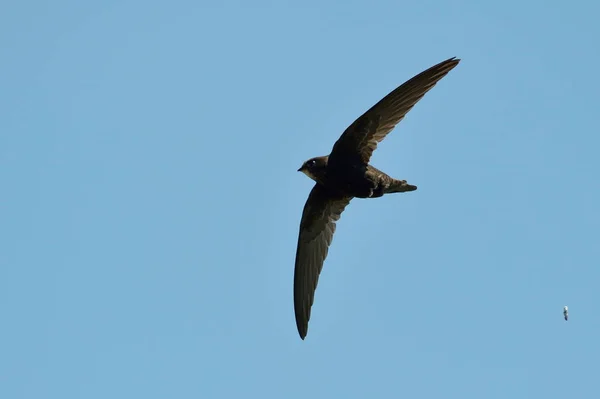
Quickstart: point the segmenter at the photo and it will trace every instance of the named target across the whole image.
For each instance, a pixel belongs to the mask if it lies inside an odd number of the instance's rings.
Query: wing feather
[[[319,276],[336,228],[336,224],[345,208],[349,203],[352,197],[343,197],[331,194],[324,186],[317,183],[311,191],[304,208],[301,220],[295,264],[294,281],[294,304],[297,328],[302,339],[306,337],[313,302]]]
[[[422,72],[401,85],[390,93],[367,111],[348,127],[334,145],[333,149],[329,158],[329,166],[335,166],[349,163],[356,164],[368,164],[373,152],[377,146],[387,135],[398,124],[420,99],[457,65],[461,61],[453,57],[438,64]]]

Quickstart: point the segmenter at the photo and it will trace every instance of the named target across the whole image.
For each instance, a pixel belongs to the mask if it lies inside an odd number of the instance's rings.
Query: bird
[[[395,89],[369,109],[348,127],[334,144],[329,155],[314,157],[304,162],[298,171],[303,173],[315,182],[303,209],[300,223],[295,261],[293,294],[296,325],[301,339],[305,340],[319,277],[336,229],[336,224],[345,208],[353,198],[367,199],[378,198],[388,194],[416,191],[417,186],[408,184],[406,180],[400,180],[393,178],[369,164],[372,154],[379,144],[406,115],[420,99],[454,68],[459,64],[460,59],[452,57],[433,66],[410,79]]]
[[[568,321],[568,306],[564,306],[563,311],[563,313],[565,321]]]

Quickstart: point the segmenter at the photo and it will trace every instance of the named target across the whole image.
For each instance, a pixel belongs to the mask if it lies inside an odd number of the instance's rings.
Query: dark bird
[[[404,192],[417,190],[416,186],[408,184],[406,180],[397,180],[368,164],[376,147],[427,92],[461,61],[453,57],[434,66],[417,75],[394,90],[372,107],[349,126],[334,145],[330,155],[311,158],[298,169],[316,182],[310,193],[302,213],[295,263],[294,284],[294,303],[297,328],[302,340],[306,337],[314,297],[320,273],[335,231],[336,223],[345,208],[353,198],[376,198],[387,194]]]

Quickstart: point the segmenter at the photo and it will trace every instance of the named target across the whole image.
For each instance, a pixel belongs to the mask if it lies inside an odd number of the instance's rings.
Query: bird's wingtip
[[[300,323],[297,319],[297,330],[300,337],[303,341],[306,338],[308,330],[308,326],[302,323]]]

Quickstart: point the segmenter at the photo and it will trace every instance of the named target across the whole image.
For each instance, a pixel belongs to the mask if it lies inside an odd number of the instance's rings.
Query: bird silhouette
[[[418,188],[404,180],[397,180],[368,164],[370,159],[379,142],[384,139],[426,93],[461,61],[453,57],[438,64],[422,72],[395,89],[367,111],[348,127],[334,145],[330,154],[309,159],[298,169],[316,182],[309,195],[303,210],[300,225],[295,264],[294,281],[294,304],[297,329],[303,341],[307,334],[309,320],[320,273],[336,228],[336,224],[345,208],[353,198],[377,198],[387,194],[413,191]]]

